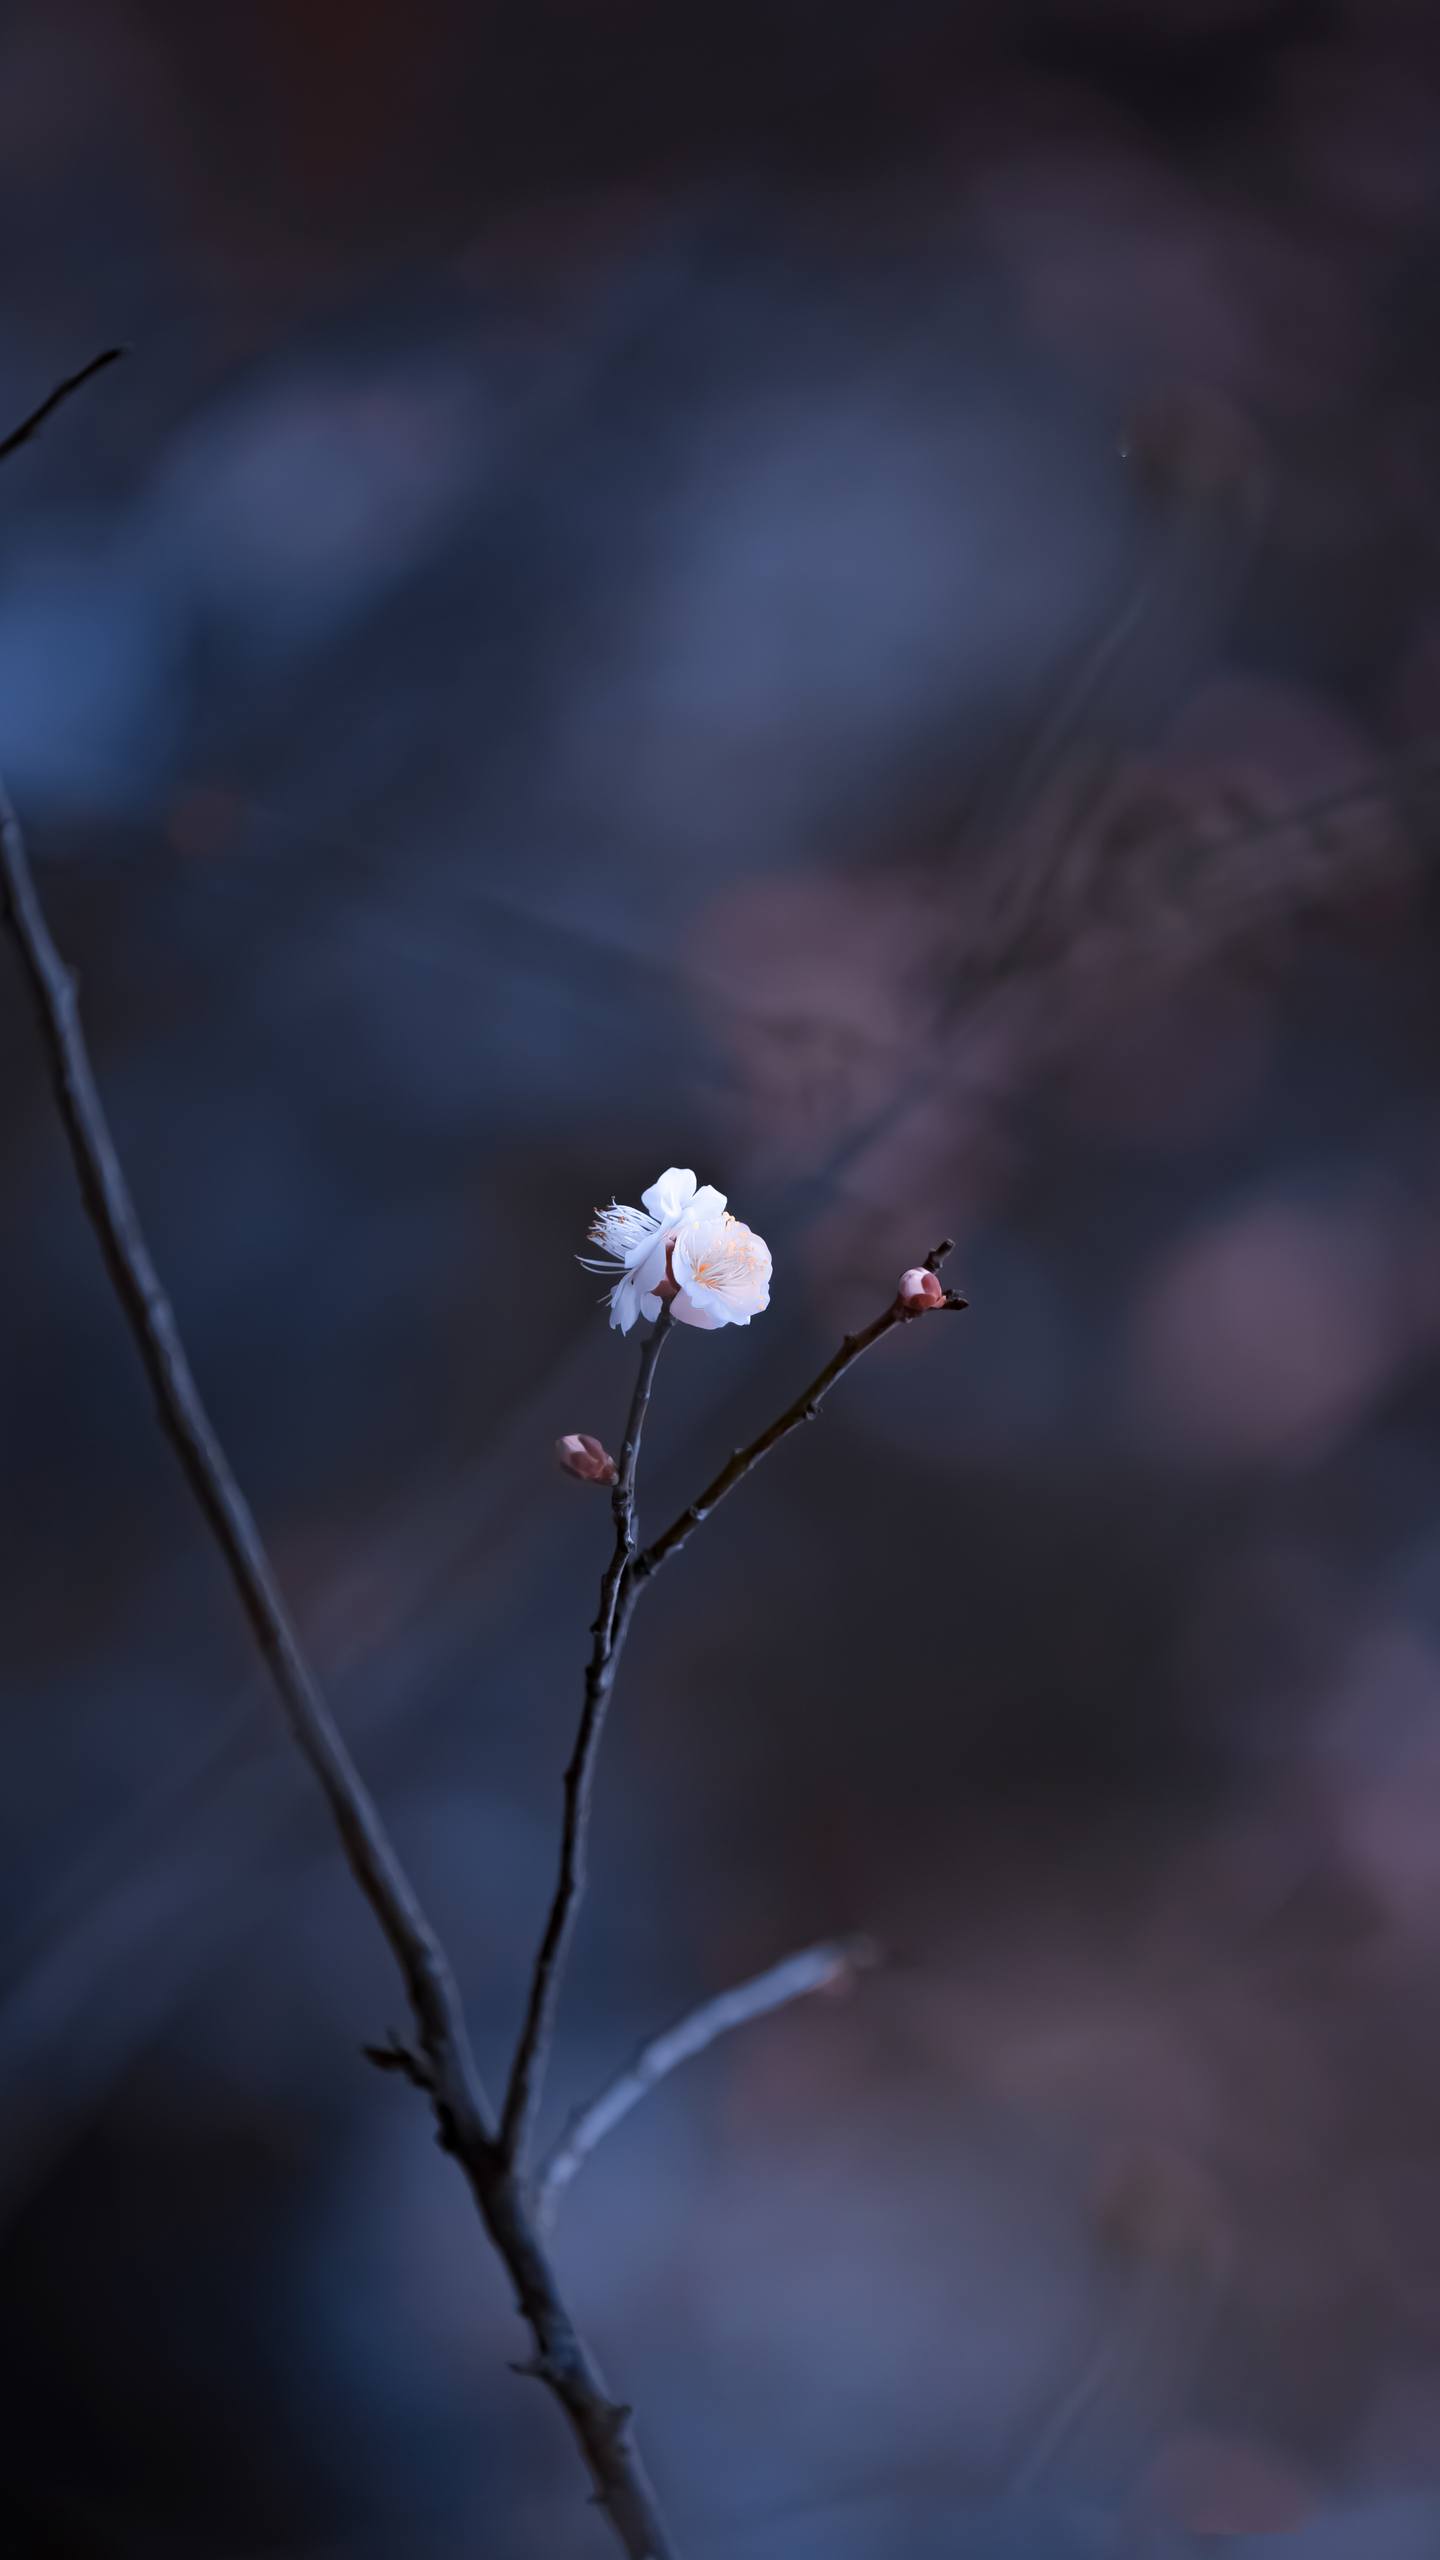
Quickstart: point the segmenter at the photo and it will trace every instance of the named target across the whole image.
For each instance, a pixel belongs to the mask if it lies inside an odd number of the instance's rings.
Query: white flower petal
[[[668,1246],[666,1237],[661,1233],[653,1236],[643,1256],[630,1266],[612,1294],[612,1324],[628,1332],[638,1313],[652,1320],[658,1311],[658,1303],[653,1294],[665,1276]]]
[[[685,1212],[682,1224],[687,1226],[720,1217],[725,1213],[727,1205],[726,1195],[720,1193],[712,1186],[706,1185],[697,1189]]]
[[[696,1177],[692,1169],[672,1167],[660,1176],[656,1183],[642,1193],[642,1204],[654,1219],[665,1225],[672,1225],[685,1215],[696,1193]]]
[[[632,1266],[632,1277],[637,1297],[644,1297],[653,1293],[666,1276],[669,1246],[667,1237],[662,1233],[654,1239],[649,1252]]]
[[[638,1311],[637,1298],[632,1275],[626,1274],[615,1286],[610,1295],[610,1323],[613,1328],[627,1334],[635,1322]]]
[[[719,1329],[730,1320],[716,1302],[705,1303],[681,1289],[672,1301],[672,1313],[676,1321],[703,1330]]]

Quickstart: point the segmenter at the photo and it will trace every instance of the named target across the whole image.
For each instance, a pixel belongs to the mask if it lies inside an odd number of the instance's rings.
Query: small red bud
[[[908,1313],[916,1313],[943,1306],[947,1292],[937,1274],[923,1267],[916,1267],[902,1272],[897,1293],[898,1305]]]
[[[581,1480],[604,1484],[614,1484],[618,1472],[614,1461],[598,1439],[587,1433],[573,1433],[561,1437],[556,1443],[556,1455],[562,1468]]]

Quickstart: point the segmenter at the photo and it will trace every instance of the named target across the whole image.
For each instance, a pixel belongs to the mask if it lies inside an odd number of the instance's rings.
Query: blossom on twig
[[[588,1236],[601,1250],[599,1257],[580,1257],[583,1266],[614,1280],[609,1295],[611,1325],[627,1333],[639,1315],[652,1322],[667,1298],[677,1321],[708,1331],[729,1324],[744,1324],[768,1306],[772,1264],[768,1245],[728,1210],[725,1196],[710,1186],[698,1186],[690,1168],[670,1168],[643,1194],[640,1208],[614,1202],[597,1212]]]

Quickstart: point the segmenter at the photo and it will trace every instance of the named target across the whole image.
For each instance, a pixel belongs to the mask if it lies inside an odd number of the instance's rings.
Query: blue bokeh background
[[[665,1517],[947,1231],[971,1314],[888,1342],[653,1592],[621,1684],[550,2105],[554,2121],[644,2033],[729,1980],[835,1928],[872,1929],[894,1965],[712,2050],[617,2132],[566,2206],[560,2261],[699,2560],[1085,2560],[1183,2551],[1196,2524],[1309,2560],[1419,2560],[1440,2542],[1440,1061],[1435,990],[1440,92],[1424,0],[1023,0],[1009,9],[495,0],[17,0],[0,25],[1,392],[8,421],[106,342],[132,350],[6,466],[0,488],[0,748],[146,1221],[211,1403],[353,1744],[453,1949],[487,2074],[500,2077],[547,1891],[605,1507],[553,1466],[559,1432],[618,1433],[632,1366],[572,1261],[593,1204],[690,1162],[773,1242],[774,1306],[750,1331],[676,1342],[650,1427],[646,1516]],[[0,1797],[0,2540],[73,2560],[585,2560],[609,2547],[550,2406],[504,2369],[519,2340],[502,2279],[412,2096],[359,2061],[401,2006],[160,1437],[76,1202],[22,989],[0,999],[4,1785]]]

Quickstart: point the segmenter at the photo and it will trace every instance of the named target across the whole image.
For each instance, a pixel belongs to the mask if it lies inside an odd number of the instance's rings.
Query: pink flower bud
[[[599,1439],[588,1433],[573,1433],[561,1437],[556,1443],[556,1454],[562,1468],[581,1480],[612,1485],[617,1479],[617,1467]]]
[[[908,1313],[917,1313],[942,1306],[945,1302],[945,1289],[937,1274],[921,1266],[905,1270],[901,1275],[897,1294],[899,1306]]]

